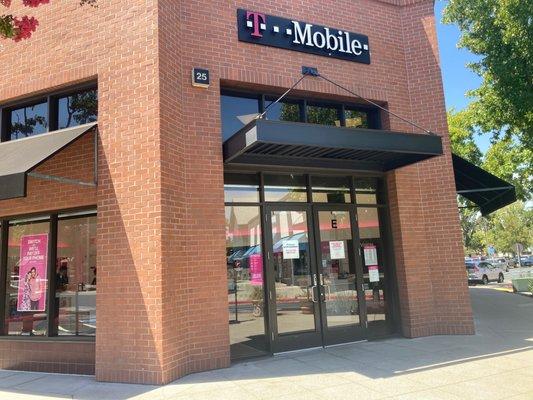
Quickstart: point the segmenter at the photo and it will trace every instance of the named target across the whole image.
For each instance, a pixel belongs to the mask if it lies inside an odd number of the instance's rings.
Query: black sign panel
[[[206,69],[198,68],[194,68],[192,72],[192,82],[193,86],[204,87],[208,87],[210,83],[209,71]]]
[[[319,25],[263,14],[259,12],[237,9],[238,35],[240,41],[275,47],[357,62],[370,64],[370,52],[368,36]]]

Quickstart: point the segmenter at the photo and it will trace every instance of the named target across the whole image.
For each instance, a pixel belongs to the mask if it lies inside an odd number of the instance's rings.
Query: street
[[[66,398],[87,400],[164,399],[186,400],[239,399],[299,400],[337,399],[452,400],[500,399],[533,400],[533,298],[497,290],[498,284],[470,287],[476,326],[476,336],[436,336],[412,339],[398,337],[380,341],[364,342],[317,350],[312,350],[238,363],[227,369],[194,374],[163,387],[113,384],[95,382],[93,377],[6,371],[0,371],[0,398],[12,400],[24,399],[28,400]]]

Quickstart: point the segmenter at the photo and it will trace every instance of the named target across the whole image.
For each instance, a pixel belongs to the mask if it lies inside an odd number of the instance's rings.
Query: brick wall
[[[184,1],[162,0],[135,1],[106,0],[96,9],[78,7],[77,1],[69,0],[29,10],[42,22],[33,40],[17,44],[5,43],[0,54],[0,102],[82,81],[97,79],[99,92],[99,186],[97,191],[30,181],[28,198],[0,203],[0,216],[92,204],[98,205],[98,255],[97,336],[95,353],[96,377],[100,380],[151,383],[164,383],[188,373],[228,365],[229,357],[222,161],[220,127],[220,86],[287,88],[298,79],[302,64],[318,67],[320,72],[366,97],[388,104],[389,109],[444,135],[447,156],[389,173],[388,180],[403,330],[409,336],[443,333],[472,333],[473,325],[466,287],[434,27],[432,0],[286,0],[270,1],[240,0]],[[236,8],[245,8],[367,34],[370,38],[372,64],[365,65],[236,41]],[[89,142],[80,142],[41,168],[62,168],[85,177],[91,170]],[[299,87],[302,92],[348,100],[347,94],[316,78],[309,78]],[[189,81],[192,67],[206,67],[211,71],[212,83],[209,89],[192,88]],[[413,131],[410,126],[393,118],[385,118],[386,125],[397,130]],[[37,350],[49,345],[32,342]]]

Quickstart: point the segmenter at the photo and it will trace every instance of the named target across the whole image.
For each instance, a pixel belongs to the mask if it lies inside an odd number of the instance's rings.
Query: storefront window
[[[97,121],[98,102],[97,97],[97,89],[85,91],[64,97],[58,99],[58,129],[62,129]]]
[[[385,282],[386,277],[385,272],[385,264],[383,243],[381,239],[378,208],[363,207],[357,209],[359,229],[361,241],[361,252],[363,263],[363,277],[366,302],[368,323],[369,327],[385,325],[386,317]]]
[[[265,201],[272,202],[307,202],[307,189],[306,180],[303,175],[294,175],[265,175],[264,179],[265,185],[264,191],[265,193]]]
[[[366,179],[356,179],[355,186],[356,196],[356,200],[357,204],[367,205],[372,204],[378,204],[377,193],[378,181],[374,178],[368,178]]]
[[[276,100],[266,101],[265,108],[267,110],[266,115],[266,119],[271,120],[286,121],[293,122],[297,122],[301,121],[301,117],[300,104],[297,102],[280,101],[279,103],[271,104]]]
[[[224,175],[224,184],[225,202],[259,202],[259,174],[233,174],[229,173]]]
[[[307,122],[310,123],[325,125],[334,125],[339,126],[341,125],[340,118],[340,109],[337,107],[331,107],[315,105],[308,105],[307,110]]]
[[[347,108],[345,111],[345,126],[352,128],[369,128],[368,119],[368,114],[363,111],[352,109]]]
[[[265,313],[264,290],[263,260],[261,244],[261,214],[258,206],[227,206],[225,210],[226,232],[227,276],[231,354],[233,359],[261,355],[266,349],[264,317]]]
[[[222,95],[221,100],[222,137],[224,141],[233,135],[256,117],[259,113],[259,101],[258,97],[241,97],[226,95]]]
[[[5,316],[4,324],[5,328],[5,334],[14,335],[43,336],[47,334],[48,317],[47,308],[48,276],[49,224],[49,220],[11,222],[8,230],[7,271],[6,279]]]
[[[79,217],[60,219],[58,223],[56,275],[56,290],[55,297],[58,310],[57,329],[58,335],[95,335],[96,323],[96,289],[97,279],[96,256],[96,216],[83,216]]]
[[[328,203],[351,203],[350,187],[351,185],[350,178],[346,177],[318,176],[314,176],[311,178],[312,186],[312,196],[313,202]]]
[[[36,135],[46,133],[48,129],[48,123],[47,118],[48,112],[47,108],[48,104],[47,102],[27,106],[10,111],[10,123],[9,132],[11,140],[19,139]]]

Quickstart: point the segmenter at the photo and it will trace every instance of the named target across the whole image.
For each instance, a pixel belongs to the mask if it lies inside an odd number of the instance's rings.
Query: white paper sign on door
[[[283,259],[298,259],[299,257],[299,244],[298,240],[284,240],[282,244],[283,255]]]
[[[330,252],[330,257],[332,260],[341,259],[345,259],[345,254],[344,241],[331,241],[329,242]]]
[[[372,282],[379,282],[379,270],[378,266],[374,265],[375,266],[370,266],[368,267],[369,275],[369,281]]]
[[[375,265],[378,263],[376,246],[372,244],[365,244],[363,247],[364,251],[364,255],[365,263],[366,266]]]

